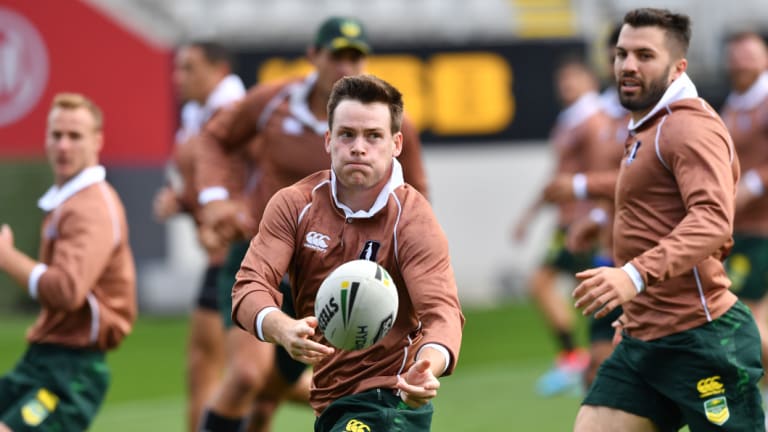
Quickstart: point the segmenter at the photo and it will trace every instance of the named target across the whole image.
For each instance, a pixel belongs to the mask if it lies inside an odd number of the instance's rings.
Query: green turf
[[[574,395],[546,399],[538,398],[532,390],[535,379],[549,367],[552,358],[553,344],[539,317],[531,307],[524,305],[508,305],[490,310],[465,310],[467,319],[461,356],[455,375],[443,378],[440,393],[435,402],[434,432],[508,431],[562,431],[570,429],[580,400]],[[183,361],[187,327],[184,318],[161,319],[157,318],[141,318],[134,331],[117,352],[110,354],[109,361],[113,370],[113,384],[104,407],[91,430],[115,432],[139,430],[143,432],[184,430]],[[10,368],[24,348],[23,331],[32,318],[6,318],[0,318],[0,372]],[[274,431],[311,431],[313,416],[309,409],[291,405],[281,407],[276,420]]]

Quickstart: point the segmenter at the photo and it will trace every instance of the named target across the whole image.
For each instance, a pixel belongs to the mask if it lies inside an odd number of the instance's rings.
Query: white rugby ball
[[[328,341],[337,348],[344,350],[361,350],[369,347],[383,338],[393,326],[398,312],[398,296],[397,289],[391,277],[385,269],[376,263],[368,260],[353,260],[338,267],[325,278],[316,295],[314,310],[319,323],[319,327]]]

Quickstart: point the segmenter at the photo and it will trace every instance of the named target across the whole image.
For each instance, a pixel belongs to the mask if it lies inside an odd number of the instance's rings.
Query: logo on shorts
[[[728,421],[730,415],[726,399],[723,395],[719,397],[712,398],[704,402],[704,406],[706,417],[710,422],[719,426]]]
[[[721,394],[725,392],[723,384],[719,380],[722,378],[719,376],[710,376],[712,377],[705,378],[698,381],[697,385],[697,389],[700,394],[700,397],[703,398],[714,395]]]
[[[326,252],[328,247],[327,241],[330,240],[330,237],[324,234],[312,231],[308,233],[305,238],[304,246],[323,252]]]
[[[24,404],[21,409],[21,414],[22,418],[27,425],[34,427],[40,425],[55,409],[58,403],[58,397],[48,390],[43,388],[39,390],[35,398]]]
[[[370,427],[364,423],[356,419],[352,419],[346,424],[345,432],[371,432]]]
[[[48,54],[43,39],[37,29],[23,16],[9,9],[0,6],[0,127],[11,124],[25,116],[37,104],[45,89],[48,81],[49,65]]]

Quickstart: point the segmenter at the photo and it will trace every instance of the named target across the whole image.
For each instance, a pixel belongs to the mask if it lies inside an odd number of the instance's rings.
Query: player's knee
[[[233,384],[243,392],[253,392],[260,391],[265,386],[267,379],[265,369],[257,365],[251,364],[244,362],[235,362],[232,366],[231,372]]]

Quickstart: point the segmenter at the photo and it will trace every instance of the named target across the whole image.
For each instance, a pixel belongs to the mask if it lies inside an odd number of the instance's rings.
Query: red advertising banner
[[[105,145],[101,161],[114,164],[158,164],[164,161],[171,146],[176,119],[173,92],[171,86],[171,49],[154,43],[131,31],[81,0],[3,0],[0,4],[0,159],[19,157],[39,157],[44,155],[46,117],[52,98],[56,93],[65,91],[82,93],[93,99],[105,113]]]

